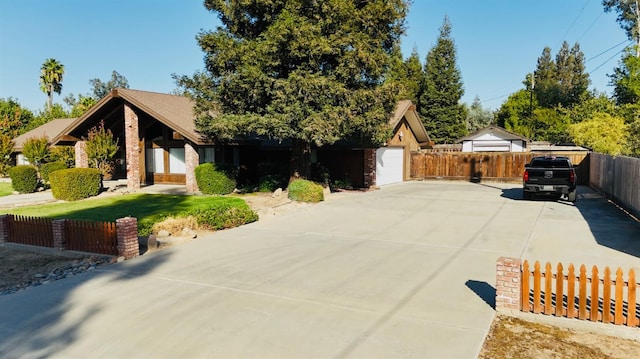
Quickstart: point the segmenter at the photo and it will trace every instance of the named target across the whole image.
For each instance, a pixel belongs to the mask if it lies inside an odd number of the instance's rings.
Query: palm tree
[[[48,95],[47,109],[51,110],[53,102],[53,92],[60,94],[62,89],[62,83],[64,72],[64,66],[55,59],[49,57],[43,64],[41,68],[40,85],[41,90]]]

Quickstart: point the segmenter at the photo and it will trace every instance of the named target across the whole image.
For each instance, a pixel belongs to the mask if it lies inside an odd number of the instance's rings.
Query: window
[[[215,148],[213,147],[200,147],[199,149],[198,147],[199,161],[200,164],[205,163],[215,163]]]
[[[145,152],[145,163],[146,171],[152,173],[164,173],[164,150],[161,148],[147,148]]]
[[[186,173],[185,152],[185,148],[169,148],[169,167],[170,173],[178,174],[182,174]]]

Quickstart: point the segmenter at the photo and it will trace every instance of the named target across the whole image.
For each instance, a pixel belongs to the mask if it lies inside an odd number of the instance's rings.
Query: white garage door
[[[401,182],[403,181],[403,157],[404,152],[403,148],[380,148],[376,150],[376,185],[382,185]]]

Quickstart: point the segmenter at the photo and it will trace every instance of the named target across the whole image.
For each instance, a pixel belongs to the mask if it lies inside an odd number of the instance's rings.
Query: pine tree
[[[194,75],[177,77],[178,84],[196,101],[197,129],[213,138],[223,140],[250,134],[257,134],[280,140],[292,139],[294,143],[291,173],[308,178],[310,171],[310,146],[331,144],[341,139],[355,139],[363,143],[380,144],[389,138],[388,117],[395,107],[397,94],[391,86],[385,86],[384,77],[387,73],[403,32],[408,3],[404,0],[376,1],[341,0],[319,1],[258,0],[249,2],[238,0],[206,0],[204,4],[207,9],[218,14],[222,24],[217,30],[202,32],[196,37],[205,54],[205,70]]]
[[[419,108],[420,114],[426,128],[435,143],[449,143],[467,134],[466,123],[466,110],[464,105],[459,102],[464,93],[463,85],[460,72],[457,66],[455,45],[451,35],[451,26],[447,17],[445,16],[436,45],[431,49],[426,58],[424,69],[424,91],[420,97]]]

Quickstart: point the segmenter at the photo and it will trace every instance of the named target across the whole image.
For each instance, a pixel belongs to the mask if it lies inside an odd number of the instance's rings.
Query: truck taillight
[[[523,181],[526,182],[529,180],[529,175],[528,170],[525,170],[523,176]]]
[[[575,173],[572,171],[571,170],[569,177],[570,183],[573,184],[575,183]]]

